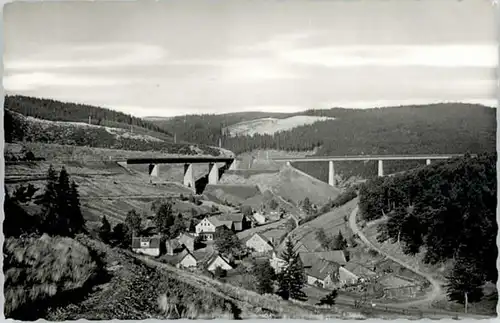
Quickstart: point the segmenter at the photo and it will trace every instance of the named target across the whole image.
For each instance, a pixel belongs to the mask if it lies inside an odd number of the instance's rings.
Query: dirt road
[[[380,249],[371,242],[364,234],[361,229],[357,226],[356,217],[359,209],[357,206],[351,213],[349,219],[349,223],[350,227],[354,234],[357,234],[364,243],[381,254],[402,266],[421,276],[425,278],[429,281],[432,286],[432,290],[428,293],[424,299],[417,300],[403,303],[399,304],[393,304],[394,306],[398,305],[406,307],[418,306],[425,305],[429,305],[440,296],[442,295],[442,290],[440,285],[438,281],[437,281],[429,275],[421,272],[419,270],[408,265],[399,259],[387,253]]]

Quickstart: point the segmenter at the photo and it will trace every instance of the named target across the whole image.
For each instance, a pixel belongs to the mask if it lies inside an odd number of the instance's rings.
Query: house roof
[[[212,255],[208,260],[206,264],[207,268],[209,266],[218,258],[222,259],[225,263],[231,267],[232,267],[229,263],[229,261],[224,258],[219,254],[216,252],[212,254]]]
[[[241,213],[235,213],[231,214],[226,214],[218,216],[219,221],[225,221],[238,222],[242,222],[244,217],[245,216]]]
[[[309,252],[300,252],[301,257],[302,259],[302,254],[308,254],[303,256],[305,257],[314,257],[334,262],[340,265],[345,265],[347,264],[347,260],[345,256],[345,253],[341,250],[335,250],[333,251]]]
[[[205,248],[201,249],[199,249],[192,252],[192,254],[198,262],[205,263],[211,259],[214,253],[214,250],[208,250]]]
[[[180,248],[181,247],[181,243],[176,239],[171,239],[166,241],[166,245],[167,247],[169,246],[174,249]]]
[[[181,244],[183,241],[189,240],[193,240],[194,242],[195,236],[190,233],[184,232],[183,234],[182,232],[178,239],[178,240]]]
[[[174,255],[164,255],[163,258],[166,262],[174,266],[181,262],[186,256],[191,254],[188,249],[183,249],[182,252],[179,253]],[[196,257],[193,256],[197,261]]]
[[[356,275],[362,277],[368,277],[376,275],[376,272],[375,272],[364,266],[358,263],[352,262],[350,262],[346,264],[344,268]]]
[[[305,268],[305,271],[307,275],[323,280],[331,273],[336,271],[338,267],[337,266],[336,264],[326,260],[322,259],[318,259],[317,261],[313,262],[310,266],[310,267]]]
[[[160,246],[160,237],[133,237],[132,240],[132,248],[141,248],[141,242],[149,242],[149,248],[159,248]]]

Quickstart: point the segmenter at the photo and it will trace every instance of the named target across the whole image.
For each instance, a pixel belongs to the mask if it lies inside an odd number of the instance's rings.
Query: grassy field
[[[59,294],[81,288],[97,271],[97,266],[86,247],[71,238],[51,237],[44,235],[40,237],[22,238],[7,238],[4,245],[5,309],[6,317],[11,317],[19,319],[27,318],[26,315],[37,315],[34,312],[43,310],[42,302]],[[29,313],[23,312],[29,309]]]
[[[320,251],[324,250],[316,237],[316,233],[318,229],[323,229],[328,236],[336,235],[340,230],[345,238],[351,235],[347,221],[345,221],[345,217],[348,217],[350,213],[356,206],[356,200],[352,200],[344,205],[320,216],[313,220],[301,226],[292,232],[292,237],[294,241],[300,241],[309,251]]]

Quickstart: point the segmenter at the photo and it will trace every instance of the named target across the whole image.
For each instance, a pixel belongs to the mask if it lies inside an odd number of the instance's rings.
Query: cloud
[[[24,91],[33,90],[42,87],[59,87],[63,88],[68,87],[86,87],[109,86],[114,86],[132,83],[134,81],[129,79],[128,80],[112,78],[78,75],[38,72],[31,73],[22,73],[4,76],[3,80],[3,84],[6,91]]]
[[[319,65],[329,67],[378,66],[396,67],[401,66],[458,67],[486,67],[493,68],[498,65],[498,55],[496,45],[483,45],[405,45],[365,46],[338,46],[298,49],[283,51],[276,53],[281,60],[292,63],[301,64]]]
[[[168,64],[175,65],[195,65],[210,66],[218,68],[210,75],[210,78],[225,82],[239,82],[272,80],[287,79],[293,79],[299,76],[293,73],[289,66],[278,61],[271,59],[257,58],[239,58],[217,59],[199,59],[173,60],[168,62]]]
[[[75,68],[112,67],[154,65],[162,62],[167,53],[163,48],[151,45],[134,43],[130,44],[124,43],[115,43],[113,44],[98,44],[78,45],[72,46],[68,45],[60,46],[46,50],[46,51],[27,58],[16,58],[10,59],[7,51],[4,65],[6,70],[29,70]]]

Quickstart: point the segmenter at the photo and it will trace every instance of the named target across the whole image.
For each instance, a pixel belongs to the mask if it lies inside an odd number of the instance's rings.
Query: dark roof
[[[159,248],[160,246],[160,237],[133,237],[132,240],[132,248],[141,248],[141,242],[149,242],[149,248]]]
[[[313,262],[309,267],[305,268],[305,271],[307,275],[323,280],[330,274],[335,271],[338,270],[338,266],[334,263],[323,259],[317,259],[319,260]]]
[[[206,263],[207,267],[212,263],[218,258],[220,258],[230,266],[232,267],[229,263],[229,261],[220,255],[220,254],[216,252],[214,253],[213,253]]]
[[[180,253],[172,255],[165,255],[161,257],[168,263],[174,266],[181,262],[188,254],[191,254],[188,249],[183,249]],[[196,257],[194,257],[197,261]]]

